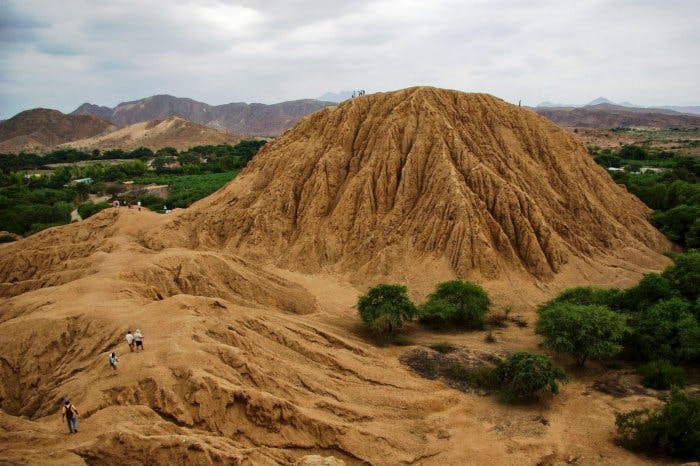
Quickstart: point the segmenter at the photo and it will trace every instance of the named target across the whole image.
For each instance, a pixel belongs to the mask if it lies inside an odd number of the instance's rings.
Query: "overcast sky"
[[[545,101],[584,103],[599,96],[644,105],[700,105],[700,0],[588,0],[418,1],[404,0],[372,1],[268,0],[264,1],[168,0],[0,0],[0,118],[7,118],[26,108],[45,107],[70,112],[85,101],[112,107],[118,103],[163,93],[218,104],[238,101],[271,103],[301,98],[315,98],[328,91],[363,89],[372,92],[424,85],[490,93],[509,101],[532,105]]]

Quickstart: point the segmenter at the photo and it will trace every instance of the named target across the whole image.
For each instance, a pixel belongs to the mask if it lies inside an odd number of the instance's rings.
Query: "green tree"
[[[360,297],[357,304],[360,317],[364,325],[368,327],[373,333],[380,335],[391,335],[407,321],[411,320],[417,313],[417,308],[407,295],[407,288],[401,285],[379,284],[369,290],[367,294]]]
[[[635,145],[624,145],[618,152],[618,157],[622,159],[629,160],[646,160],[648,155],[647,151],[643,148]]]
[[[430,294],[425,302],[421,307],[420,318],[422,322],[434,325],[445,325],[452,324],[469,328],[482,328],[483,320],[491,304],[490,298],[484,289],[478,285],[460,280],[454,280],[438,284],[434,293]]]
[[[540,315],[536,327],[536,333],[544,338],[544,346],[558,353],[564,353],[572,355],[579,366],[583,366],[588,358],[602,358],[609,357],[620,351],[621,347],[619,343],[628,330],[624,316],[612,311],[605,306],[595,305],[580,305],[568,303],[558,303],[540,311]]]
[[[547,356],[521,351],[512,354],[498,364],[494,370],[492,375],[496,385],[500,387],[500,393],[505,400],[527,400],[536,398],[546,393],[558,394],[559,390],[558,381],[566,381],[567,377],[565,372],[554,364]]]

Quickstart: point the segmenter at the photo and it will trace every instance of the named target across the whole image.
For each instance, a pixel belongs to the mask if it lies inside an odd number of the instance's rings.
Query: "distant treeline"
[[[30,234],[52,226],[70,222],[70,211],[77,207],[84,219],[110,204],[86,202],[91,195],[116,197],[133,203],[141,202],[143,206],[160,212],[166,204],[169,208],[185,207],[218,189],[235,176],[239,169],[245,166],[266,142],[257,140],[245,140],[233,146],[226,144],[193,147],[181,152],[169,146],[154,152],[147,148],[140,148],[132,151],[114,150],[85,152],[73,149],[61,149],[42,156],[27,153],[13,154],[0,154],[0,229],[23,235]],[[124,180],[134,180],[136,185],[156,182],[170,186],[170,195],[164,199],[143,193],[125,194]],[[89,162],[52,168],[50,164],[83,162]],[[44,173],[28,175],[27,170],[48,170]],[[106,163],[105,160],[119,161]]]
[[[649,221],[670,239],[682,246],[690,248],[700,248],[700,158],[680,156],[673,152],[649,149],[634,145],[626,145],[616,151],[608,149],[600,151],[591,151],[597,163],[605,167],[627,167],[626,171],[615,172],[611,174],[615,181],[626,186],[628,190],[655,211]],[[661,173],[640,173],[641,166],[660,167],[666,170]]]
[[[234,146],[227,144],[217,145],[195,146],[181,152],[172,147],[166,147],[154,152],[149,148],[141,147],[131,151],[125,151],[121,149],[113,149],[105,151],[95,150],[87,152],[76,149],[59,149],[44,155],[40,155],[33,153],[0,153],[0,171],[6,173],[18,171],[43,169],[52,164],[63,163],[73,163],[87,161],[98,161],[121,159],[134,159],[147,160],[154,159],[154,165],[166,165],[170,161],[177,160],[182,165],[189,163],[199,164],[205,159],[208,165],[205,171],[217,171],[217,163],[226,167],[223,171],[233,168],[242,168],[267,141],[261,140],[244,140]]]

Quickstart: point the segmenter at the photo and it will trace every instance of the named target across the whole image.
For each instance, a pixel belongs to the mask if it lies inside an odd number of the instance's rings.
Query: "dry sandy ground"
[[[504,406],[491,396],[463,393],[440,382],[419,378],[397,360],[407,347],[375,347],[360,328],[354,307],[359,290],[331,276],[261,269],[235,257],[177,249],[152,252],[138,244],[144,230],[156,229],[171,217],[121,208],[107,210],[85,222],[40,233],[30,246],[19,243],[1,246],[0,257],[21,256],[35,264],[80,243],[86,248],[31,275],[6,277],[5,297],[15,293],[6,284],[27,288],[56,284],[1,300],[0,348],[3,372],[0,456],[9,463],[93,464],[188,461],[193,463],[290,464],[309,454],[333,455],[349,464],[538,464],[634,464],[653,463],[614,445],[614,412],[657,402],[652,396],[615,398],[590,389],[598,370],[578,372],[558,397],[535,406]],[[497,332],[497,344],[483,343],[484,332],[437,334],[411,327],[408,333],[419,346],[439,340],[491,352],[538,347],[532,328],[513,327]],[[81,412],[79,435],[69,435],[58,414],[60,399],[69,395]],[[131,354],[122,339],[126,328],[143,330],[146,351]],[[119,368],[114,372],[105,361],[111,348],[120,354]],[[228,285],[220,285],[205,274],[215,269]],[[532,323],[535,314],[530,306],[522,314]],[[241,285],[253,294],[235,291]]]

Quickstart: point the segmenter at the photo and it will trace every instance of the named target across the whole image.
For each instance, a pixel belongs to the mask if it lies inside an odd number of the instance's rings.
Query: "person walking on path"
[[[64,405],[62,409],[62,418],[65,417],[68,427],[70,433],[77,433],[77,421],[78,411],[76,407],[71,403],[69,399],[64,399]]]
[[[138,329],[137,329],[134,334],[134,340],[136,348],[137,351],[142,350],[144,349],[143,342],[143,336],[140,330]]]
[[[115,352],[111,352],[108,359],[109,363],[115,371],[117,368],[117,364],[119,360]]]
[[[134,336],[131,331],[132,330],[128,330],[128,331],[125,338],[129,347],[131,352],[135,351],[134,350]]]

